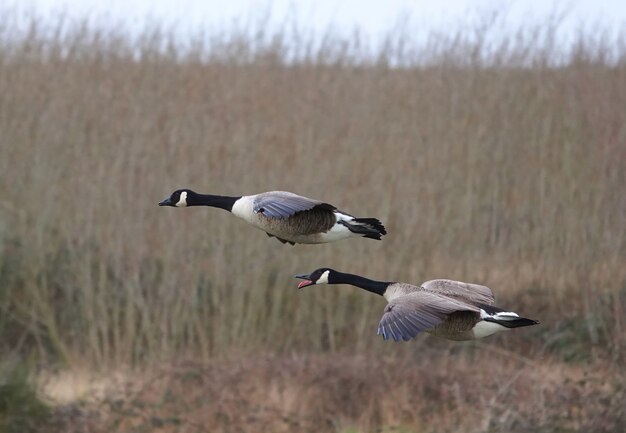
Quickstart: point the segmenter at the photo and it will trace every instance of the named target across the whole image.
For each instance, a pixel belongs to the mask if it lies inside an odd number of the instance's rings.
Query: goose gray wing
[[[445,279],[438,279],[425,282],[420,286],[426,291],[451,297],[465,301],[475,305],[481,304],[492,305],[495,300],[494,296],[490,288],[482,285],[475,284]]]
[[[328,210],[335,210],[335,207],[327,203],[294,194],[289,192],[279,191],[258,194],[254,201],[253,209],[255,213],[261,213],[267,217],[279,219],[285,219],[299,212],[310,210],[314,208],[322,208]]]
[[[378,335],[382,335],[385,340],[390,338],[396,341],[412,339],[419,333],[433,328],[441,323],[451,314],[456,311],[464,311],[479,312],[479,308],[459,301],[432,293],[419,291],[395,298],[387,305],[378,327]]]

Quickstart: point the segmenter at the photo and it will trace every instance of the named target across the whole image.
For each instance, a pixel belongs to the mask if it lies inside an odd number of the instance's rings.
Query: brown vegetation
[[[611,398],[611,385],[586,388],[547,377],[585,365],[601,366],[606,381],[626,357],[626,193],[626,60],[623,41],[584,35],[569,54],[561,55],[549,42],[549,29],[489,46],[469,32],[432,39],[423,47],[406,40],[388,44],[370,61],[362,53],[359,39],[292,45],[288,34],[218,35],[183,47],[159,31],[147,32],[136,40],[86,27],[47,32],[35,23],[22,35],[7,22],[0,32],[0,350],[64,368],[139,368],[182,357],[221,366],[219,378],[239,378],[247,383],[216,383],[213,367],[198,366],[185,371],[199,376],[198,388],[188,391],[177,370],[156,380],[174,380],[173,390],[199,399],[193,410],[204,411],[203,398],[214,399],[222,388],[247,411],[266,396],[290,393],[297,416],[333,424],[322,432],[356,425],[369,431],[384,425],[410,425],[412,429],[450,429],[464,421],[482,431],[518,431],[557,422],[563,432],[585,427],[599,431],[618,417],[611,404],[583,408],[585,399]],[[326,266],[379,279],[414,282],[441,277],[477,282],[493,287],[499,304],[542,321],[542,326],[493,337],[481,344],[521,354],[537,368],[475,362],[492,358],[474,353],[471,346],[422,337],[407,345],[386,344],[374,334],[382,309],[382,300],[348,287],[321,287],[297,292],[291,275]],[[217,209],[162,209],[156,203],[178,187],[231,196],[281,188],[327,201],[354,214],[381,218],[390,233],[383,241],[353,240],[321,246],[286,246]],[[584,412],[571,425],[560,423],[557,412],[533,413],[535,407],[561,404]],[[388,354],[408,375],[383,376]],[[290,431],[265,413],[266,431]],[[341,394],[349,401],[343,413],[318,403],[339,404]],[[217,411],[202,414],[226,431],[240,431],[217,421]],[[145,397],[149,404],[170,386],[162,385]],[[258,378],[251,357],[261,352],[274,355],[259,360]],[[283,400],[258,407],[272,412],[287,404]],[[512,370],[521,372],[508,386],[500,385]],[[225,410],[237,427],[249,422]],[[237,354],[242,364],[218,363]],[[333,358],[338,349],[359,356]],[[430,401],[413,412],[417,401]],[[545,400],[535,400],[538,386]]]
[[[369,356],[349,354],[241,357],[220,362],[200,363],[181,362],[155,369],[95,406],[65,406],[58,410],[62,415],[52,420],[53,431],[75,432],[146,431],[171,432],[336,432],[456,432],[460,431],[501,432],[572,432],[576,431],[617,432],[623,429],[626,418],[623,402],[626,397],[626,380],[617,369],[598,371],[599,365],[564,369],[559,365],[540,359],[531,360],[479,345],[471,350],[446,352],[426,350],[415,357]]]

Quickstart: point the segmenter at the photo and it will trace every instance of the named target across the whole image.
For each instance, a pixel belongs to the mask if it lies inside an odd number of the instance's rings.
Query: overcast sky
[[[173,26],[182,32],[200,28],[207,30],[227,27],[235,21],[243,22],[269,11],[271,25],[295,21],[303,27],[322,33],[331,26],[337,32],[350,32],[355,28],[374,38],[386,32],[402,19],[409,17],[411,22],[421,30],[454,28],[476,16],[480,11],[504,10],[507,22],[513,27],[522,23],[531,23],[544,19],[556,10],[568,12],[563,26],[569,30],[575,30],[580,22],[596,24],[616,30],[626,28],[626,0],[582,0],[560,1],[538,0],[367,0],[264,0],[258,1],[244,0],[66,0],[12,0],[22,10],[31,9],[36,11],[38,15],[51,16],[61,11],[76,17],[88,16],[109,19],[113,22],[123,22],[138,27],[147,20]]]

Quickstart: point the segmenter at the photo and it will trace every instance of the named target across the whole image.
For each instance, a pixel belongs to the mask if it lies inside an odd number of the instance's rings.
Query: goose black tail
[[[356,218],[349,222],[345,221],[341,221],[351,232],[364,235],[362,236],[371,239],[381,240],[383,235],[387,234],[386,230],[384,226],[378,219],[374,218]]]
[[[539,321],[531,319],[519,317],[513,317],[505,319],[499,318],[493,318],[489,317],[484,319],[486,321],[496,323],[507,328],[513,328],[529,326],[539,324]]]

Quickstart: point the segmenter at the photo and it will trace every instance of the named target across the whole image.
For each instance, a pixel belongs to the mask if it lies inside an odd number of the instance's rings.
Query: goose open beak
[[[315,284],[310,280],[309,279],[309,274],[298,274],[300,275],[295,275],[294,278],[302,279],[303,281],[298,284],[298,289],[299,289]]]
[[[159,206],[172,206],[172,203],[170,197],[169,197],[158,203]]]

